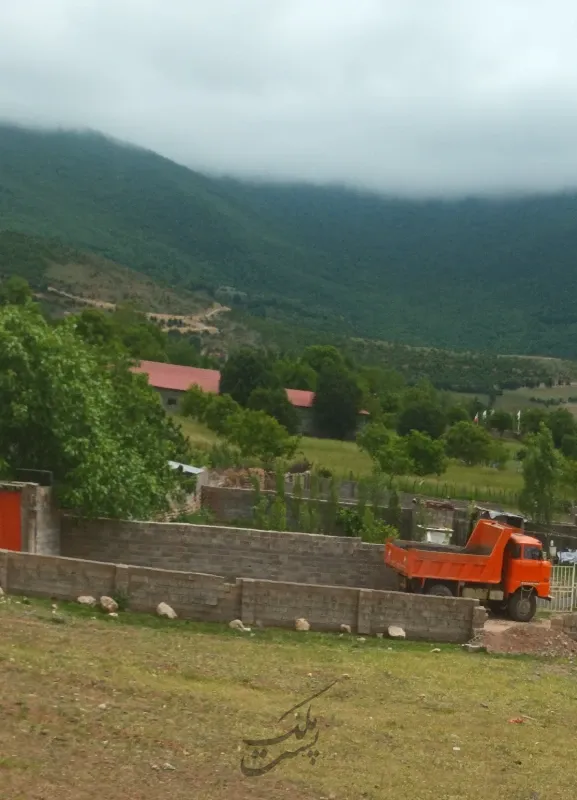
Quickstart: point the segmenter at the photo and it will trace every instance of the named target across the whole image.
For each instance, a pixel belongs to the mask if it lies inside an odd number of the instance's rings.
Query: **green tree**
[[[85,309],[73,318],[76,332],[86,342],[102,349],[106,349],[117,353],[125,348],[119,335],[118,330],[112,315],[96,308]]]
[[[489,418],[489,428],[498,432],[502,435],[507,431],[511,431],[513,428],[513,418],[511,414],[504,410],[499,409],[494,411]]]
[[[507,466],[507,462],[509,461],[509,453],[503,442],[499,440],[493,440],[489,452],[488,462],[493,466],[500,470],[505,470]]]
[[[401,436],[406,436],[413,430],[425,433],[434,439],[440,438],[444,432],[447,425],[447,416],[445,411],[442,407],[437,393],[430,383],[424,382],[406,392],[401,411],[398,418],[397,431]]]
[[[364,406],[370,412],[373,419],[398,412],[401,402],[402,393],[405,387],[405,383],[402,375],[394,371],[372,366],[367,366],[358,371],[358,380],[364,395]]]
[[[262,494],[260,484],[257,478],[254,475],[251,479],[254,495],[254,505],[252,509],[253,515],[253,520],[255,527],[259,530],[268,530],[268,502],[267,497]]]
[[[566,458],[577,461],[577,433],[564,435],[561,444],[561,451]]]
[[[295,359],[283,358],[276,361],[274,365],[274,371],[278,378],[279,382],[282,387],[302,390],[315,391],[317,379],[317,374],[313,368],[308,364],[303,362],[299,359]]]
[[[577,434],[577,424],[572,413],[566,409],[558,408],[551,412],[546,418],[545,423],[551,432],[555,448],[561,448],[564,437]]]
[[[193,345],[189,339],[179,335],[172,335],[168,334],[165,346],[167,361],[172,364],[195,367],[204,366],[203,359],[198,348]]]
[[[442,475],[446,470],[448,463],[444,443],[441,439],[435,440],[425,433],[418,431],[411,431],[406,438],[407,453],[414,466],[414,474],[421,476],[434,475]]]
[[[299,443],[298,437],[293,437],[273,418],[261,411],[255,411],[247,409],[241,409],[228,419],[225,434],[228,441],[238,448],[244,458],[258,458],[266,468],[271,468],[277,459],[288,459],[294,457]]]
[[[345,367],[339,364],[329,364],[323,368],[318,377],[317,390],[313,405],[313,411],[316,428],[321,435],[337,439],[345,439],[350,437],[356,430],[362,402],[362,392],[358,385],[354,374]]]
[[[244,407],[248,406],[250,396],[257,389],[277,389],[282,387],[277,376],[274,371],[272,360],[266,353],[248,348],[243,348],[231,354],[221,371],[219,390],[220,394],[228,394],[238,403]]]
[[[6,279],[0,286],[0,306],[12,305],[25,306],[33,301],[32,291],[27,281],[19,276],[14,275]]]
[[[202,422],[206,421],[208,409],[216,399],[216,397],[203,391],[198,385],[192,385],[185,393],[181,403],[181,411],[182,415]]]
[[[471,417],[465,406],[461,404],[453,404],[447,409],[446,416],[447,425],[451,426],[461,421],[470,421]]]
[[[358,436],[357,441],[360,448],[366,452],[373,460],[376,470],[388,476],[392,484],[397,476],[414,473],[415,467],[408,453],[407,441],[382,426],[374,425],[368,425]]]
[[[539,408],[522,409],[520,424],[521,433],[525,435],[538,432],[541,423],[546,421],[547,417],[547,412]]]
[[[229,429],[229,424],[232,419],[242,411],[242,407],[237,403],[228,395],[220,394],[222,395],[210,395],[210,401],[207,405],[204,414],[204,421],[209,428],[220,436],[227,436]]]
[[[305,348],[300,359],[301,363],[310,367],[319,375],[325,368],[332,367],[338,367],[346,369],[345,361],[341,352],[335,347],[331,345],[312,345]]]
[[[165,333],[153,322],[148,319],[145,314],[127,304],[118,306],[112,314],[113,323],[119,339],[131,355],[136,359],[166,362],[167,358],[166,350],[167,338]]]
[[[526,454],[522,462],[524,486],[520,496],[520,507],[522,511],[536,521],[547,524],[552,521],[557,493],[562,477],[562,461],[555,449],[552,433],[546,425],[542,423],[538,432],[529,436],[526,445]]]
[[[148,519],[166,507],[169,494],[178,490],[179,477],[168,465],[168,460],[185,461],[191,456],[187,443],[178,427],[165,415],[155,391],[149,387],[145,377],[130,372],[126,361],[111,362],[108,353],[89,346],[77,335],[72,320],[51,327],[34,307],[6,306],[0,313],[0,452],[10,467],[52,470],[61,505],[88,516],[104,516]]]
[[[473,423],[462,421],[451,427],[445,435],[446,451],[448,456],[460,460],[469,466],[485,463],[490,459],[493,441],[489,433],[483,428]]]
[[[248,409],[263,411],[275,419],[293,435],[299,432],[300,425],[300,418],[298,412],[289,400],[285,389],[280,387],[276,388],[263,388],[261,387],[254,390],[251,394],[248,401]]]

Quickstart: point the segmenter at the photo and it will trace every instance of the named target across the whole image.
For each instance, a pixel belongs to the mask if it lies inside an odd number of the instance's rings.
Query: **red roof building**
[[[219,390],[220,372],[215,370],[169,364],[160,362],[146,361],[141,361],[139,366],[133,368],[134,372],[146,374],[150,385],[158,390],[168,393],[173,392],[177,393],[184,392],[193,385],[200,387],[204,392],[218,394]],[[294,389],[286,389],[287,395],[292,405],[298,408],[312,408],[314,397],[314,392]]]

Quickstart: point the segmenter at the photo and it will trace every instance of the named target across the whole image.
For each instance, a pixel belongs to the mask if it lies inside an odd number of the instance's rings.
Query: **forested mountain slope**
[[[267,185],[206,177],[148,151],[124,145],[96,134],[59,131],[41,132],[5,125],[0,126],[0,227],[58,238],[72,246],[95,252],[174,286],[206,289],[251,314],[333,334],[371,337],[416,345],[577,357],[577,195],[451,202],[397,200],[335,187]]]

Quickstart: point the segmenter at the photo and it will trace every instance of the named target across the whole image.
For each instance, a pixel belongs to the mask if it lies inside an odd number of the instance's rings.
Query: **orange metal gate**
[[[17,492],[0,491],[0,549],[16,551],[21,551],[22,546],[21,529],[21,493]]]

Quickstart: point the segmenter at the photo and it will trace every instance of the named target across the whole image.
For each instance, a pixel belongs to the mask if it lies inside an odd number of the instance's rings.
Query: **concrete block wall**
[[[251,521],[254,514],[253,510],[256,502],[254,493],[251,489],[208,486],[202,486],[202,505],[212,511],[219,523],[223,523],[242,520]],[[414,514],[412,508],[402,508],[399,527],[399,537],[405,539],[413,539],[414,527]],[[286,495],[287,522],[289,527],[296,526],[298,513],[295,500],[291,495]],[[329,503],[323,499],[316,501],[320,516],[329,511]],[[390,513],[388,508],[382,507],[377,510],[384,522],[392,522]],[[274,491],[261,493],[272,503],[275,496]],[[340,508],[354,507],[355,503],[349,503],[340,501]]]
[[[109,520],[84,521],[70,517],[63,517],[61,537],[61,554],[66,557],[130,564],[164,569],[217,574],[232,582],[238,577],[302,583],[339,585],[375,589],[398,589],[398,575],[384,565],[384,546],[364,543],[360,539],[300,533],[283,533],[243,529],[170,523],[128,522]]]
[[[12,552],[0,550],[0,586],[9,594],[48,597],[64,600],[74,600],[81,595],[124,597],[128,602],[128,607],[133,611],[154,612],[159,602],[167,602],[176,610],[180,617],[203,621],[228,621],[240,615],[240,585],[230,585],[219,576],[142,568],[125,565]]]
[[[401,625],[409,639],[454,643],[468,642],[479,627],[479,619],[475,614],[479,601],[406,594],[395,592],[328,586],[307,586],[289,583],[243,579],[242,584],[242,619],[245,624],[252,625],[259,621],[266,625],[292,624],[297,617],[305,617],[310,623],[313,630],[337,631],[342,623],[350,625],[353,631],[366,636],[386,632],[390,625]]]
[[[57,557],[7,551],[0,551],[0,584],[7,593],[54,597],[60,599],[74,599],[83,594],[98,596],[114,594],[115,588],[116,565],[96,562],[77,562]]]
[[[295,619],[304,616],[311,624],[313,630],[338,631],[344,622],[354,631],[366,635],[383,632],[392,624],[403,625],[409,639],[459,643],[468,641],[473,637],[478,620],[478,600],[432,597],[338,586],[303,584],[241,578],[231,584],[219,576],[30,554],[0,551],[0,584],[8,594],[54,597],[60,599],[75,600],[80,594],[123,596],[132,611],[154,612],[159,602],[168,602],[181,618],[203,621],[229,621],[240,616],[246,624],[253,624],[260,620],[264,625],[293,628]]]
[[[563,633],[573,640],[577,640],[577,613],[568,612],[570,613],[563,613],[556,616],[551,619],[551,628],[556,631]]]

